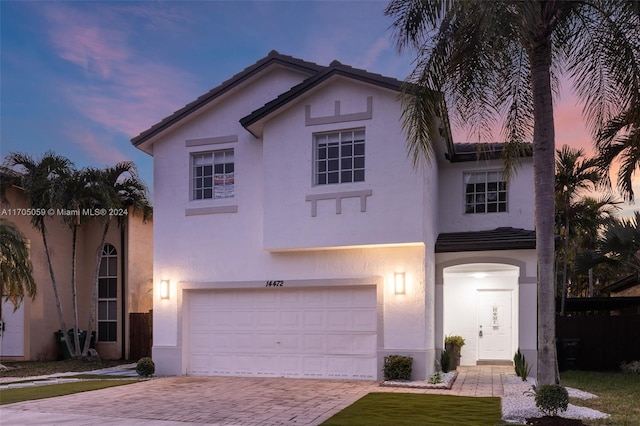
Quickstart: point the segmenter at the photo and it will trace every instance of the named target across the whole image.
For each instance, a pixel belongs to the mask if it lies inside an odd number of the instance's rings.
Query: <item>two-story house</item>
[[[401,125],[400,81],[334,62],[323,66],[273,52],[131,140],[134,145],[154,157],[154,336],[153,357],[159,374],[172,374],[365,379],[380,379],[383,360],[389,354],[410,354],[414,360],[414,378],[424,379],[434,371],[446,334],[460,334],[467,340],[462,352],[462,364],[510,360],[519,346],[531,364],[536,364],[536,264],[532,206],[533,190],[531,161],[525,159],[517,175],[507,183],[501,174],[500,145],[482,156],[469,144],[453,144],[446,127],[435,160],[415,170],[407,153],[406,140]]]

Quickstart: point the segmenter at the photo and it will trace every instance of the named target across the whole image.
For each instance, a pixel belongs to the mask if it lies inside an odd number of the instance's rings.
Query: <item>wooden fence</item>
[[[569,369],[594,370],[598,371],[619,369],[621,363],[640,360],[640,315],[599,316],[585,315],[576,315],[568,317],[557,316],[556,321],[556,333],[558,341],[558,359],[561,370]]]
[[[152,313],[151,311],[147,313],[130,313],[129,318],[130,329],[129,338],[129,342],[130,346],[129,351],[129,360],[136,361],[143,357],[151,357],[152,340]]]

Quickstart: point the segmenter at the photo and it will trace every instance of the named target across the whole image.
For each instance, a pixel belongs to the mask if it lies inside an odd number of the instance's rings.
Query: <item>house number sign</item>
[[[280,280],[270,280],[272,281],[267,281],[265,287],[283,287],[284,285],[284,281]]]

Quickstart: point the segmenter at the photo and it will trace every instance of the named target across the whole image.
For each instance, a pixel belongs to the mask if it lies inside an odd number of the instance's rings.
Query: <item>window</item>
[[[464,173],[465,193],[465,213],[482,213],[503,212],[507,212],[507,183],[504,179],[501,171],[483,171],[483,172]]]
[[[233,198],[235,193],[234,186],[234,152],[232,149],[203,153],[192,154],[192,200]]]
[[[315,184],[320,185],[340,183],[361,182],[365,180],[365,133],[364,129],[363,129],[320,134],[314,135],[315,155]]]
[[[115,247],[107,243],[103,248],[101,257],[98,281],[98,341],[107,342],[117,342],[117,253]]]

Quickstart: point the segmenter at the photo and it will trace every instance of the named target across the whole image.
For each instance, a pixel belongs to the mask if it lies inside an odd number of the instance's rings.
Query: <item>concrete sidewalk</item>
[[[46,375],[26,377],[0,377],[0,390],[18,388],[37,386],[60,383],[65,383],[82,380],[71,376],[86,374],[92,374],[108,376],[116,376],[139,377],[135,370],[136,364],[132,364],[125,364],[102,369],[79,372],[69,372]]]

